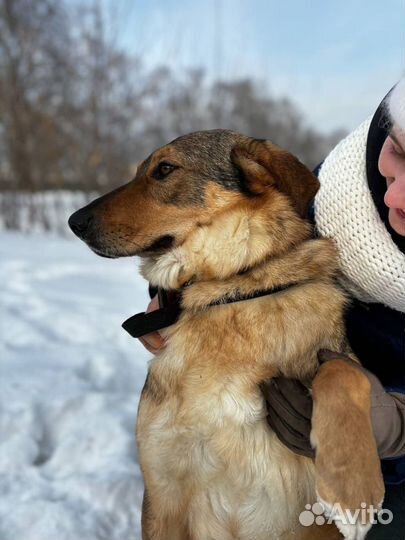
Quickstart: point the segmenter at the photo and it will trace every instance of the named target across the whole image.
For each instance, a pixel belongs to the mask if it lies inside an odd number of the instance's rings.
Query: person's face
[[[389,209],[388,219],[391,226],[398,234],[405,236],[405,133],[394,126],[384,144],[381,151],[378,165],[380,173],[386,178],[387,184],[387,190],[384,199],[385,204]]]

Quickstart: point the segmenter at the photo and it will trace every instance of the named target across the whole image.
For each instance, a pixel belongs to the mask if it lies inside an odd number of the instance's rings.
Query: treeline
[[[31,192],[56,189],[91,191],[103,191],[130,179],[138,162],[154,149],[181,134],[197,130],[221,127],[233,129],[259,138],[266,138],[291,150],[311,167],[320,161],[343,134],[336,132],[326,136],[311,128],[291,101],[271,97],[253,79],[209,82],[203,71],[176,72],[173,67],[164,66],[148,71],[140,60],[121,49],[110,35],[100,3],[93,4],[58,0],[0,0],[0,190]]]

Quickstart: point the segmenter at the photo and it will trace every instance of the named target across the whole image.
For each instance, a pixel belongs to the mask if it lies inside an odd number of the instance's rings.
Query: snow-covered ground
[[[132,259],[111,260],[99,258],[78,240],[39,234],[25,236],[19,233],[0,232],[0,540],[137,540],[140,536],[140,508],[142,493],[142,481],[137,463],[134,430],[139,395],[145,378],[148,353],[120,327],[124,319],[145,308],[147,301],[146,284],[138,274],[136,261]]]

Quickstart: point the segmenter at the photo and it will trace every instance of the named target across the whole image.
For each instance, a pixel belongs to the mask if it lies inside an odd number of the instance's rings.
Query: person
[[[318,234],[334,238],[338,248],[344,285],[354,299],[346,314],[346,329],[351,348],[360,360],[371,383],[371,418],[386,484],[386,494],[383,507],[393,512],[393,520],[389,525],[378,524],[370,530],[367,540],[403,540],[405,535],[405,369],[405,76],[384,99],[374,115],[338,144],[317,170],[321,186],[314,203],[314,218]],[[311,403],[307,390],[296,381],[278,379],[275,384],[265,386],[269,423],[282,441],[291,449],[310,456],[311,446],[307,435],[310,431]]]
[[[383,507],[392,510],[394,518],[392,523],[373,527],[367,538],[371,540],[403,540],[405,536],[405,458],[401,458],[405,453],[405,76],[397,84],[384,99],[371,119],[367,120],[337,145],[318,168],[317,172],[321,186],[314,202],[314,217],[317,234],[333,238],[338,248],[343,285],[351,294],[353,300],[346,313],[346,329],[351,348],[360,360],[364,371],[371,383],[371,418],[386,483],[386,495]],[[296,380],[276,379],[263,385],[263,392],[267,403],[269,424],[284,444],[297,453],[312,455],[313,451],[309,439],[312,405],[308,390]],[[140,339],[143,344],[152,354],[157,354],[165,345],[161,335],[155,332]],[[160,307],[156,295],[147,308],[149,312]]]

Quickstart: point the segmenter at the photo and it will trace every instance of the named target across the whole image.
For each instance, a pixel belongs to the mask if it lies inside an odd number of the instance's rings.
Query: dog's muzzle
[[[97,220],[96,220],[92,211],[85,207],[72,214],[68,221],[68,224],[74,234],[86,243],[97,255],[108,258],[114,258],[118,256],[105,246],[100,236],[100,233],[96,224]]]

